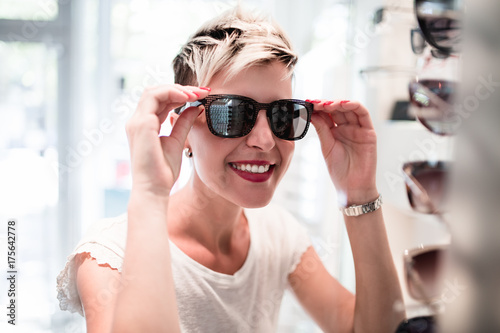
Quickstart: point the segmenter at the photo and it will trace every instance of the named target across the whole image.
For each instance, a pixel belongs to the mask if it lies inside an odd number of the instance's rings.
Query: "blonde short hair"
[[[173,65],[175,77],[175,83],[186,85],[204,86],[208,85],[212,78],[223,70],[227,71],[227,79],[245,69],[254,65],[266,64],[276,60],[282,63],[288,68],[288,77],[293,74],[293,69],[297,61],[297,56],[292,49],[291,43],[281,28],[274,22],[269,19],[246,12],[238,7],[219,16],[203,25],[187,42],[173,61]]]

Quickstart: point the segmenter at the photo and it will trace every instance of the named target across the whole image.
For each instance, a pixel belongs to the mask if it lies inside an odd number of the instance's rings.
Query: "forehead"
[[[212,94],[235,94],[249,97],[259,102],[264,103],[270,102],[279,99],[284,99],[291,98],[292,94],[292,80],[287,67],[279,62],[275,61],[267,64],[254,65],[230,77],[229,78],[226,71],[219,73],[210,81],[209,85]]]

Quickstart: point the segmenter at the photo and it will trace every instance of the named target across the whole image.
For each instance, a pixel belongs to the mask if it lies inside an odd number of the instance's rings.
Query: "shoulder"
[[[123,258],[125,249],[127,233],[127,214],[123,214],[116,217],[102,219],[97,221],[89,226],[84,236],[76,247],[74,253],[88,252],[101,264],[100,256],[93,255],[95,251],[102,252],[97,249],[105,250],[107,252],[111,252],[119,258]],[[116,265],[111,265],[117,268]]]
[[[116,217],[101,219],[90,225],[85,234],[73,251],[68,257],[64,268],[59,274],[57,278],[57,285],[58,297],[61,309],[83,314],[79,292],[77,285],[77,279],[83,281],[87,278],[81,279],[82,276],[93,276],[102,275],[100,280],[107,280],[109,276],[117,277],[122,267],[126,241],[127,225],[127,216],[124,214]],[[92,290],[92,285],[84,286],[79,285],[86,290]]]
[[[112,268],[109,264],[99,264],[96,259],[87,254],[83,253],[76,258],[76,274],[75,278],[76,286],[81,304],[80,307],[83,307],[85,315],[87,327],[88,331],[108,331],[111,326],[114,305],[118,292],[125,286],[117,269]]]

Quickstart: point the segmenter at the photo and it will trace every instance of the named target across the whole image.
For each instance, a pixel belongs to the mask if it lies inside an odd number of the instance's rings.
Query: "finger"
[[[328,123],[324,116],[327,116],[327,114],[323,114],[319,113],[313,113],[311,117],[311,122],[315,128],[317,133],[320,140],[321,145],[323,153],[326,157],[328,149],[331,149],[327,147],[332,147],[335,141],[331,128]]]
[[[177,84],[176,83],[175,87],[183,92],[187,97],[188,95],[188,101],[191,102],[195,101],[201,98],[202,98],[203,92],[199,87],[189,86],[184,86]]]
[[[345,114],[341,112],[334,112],[340,106],[340,101],[324,100],[316,100],[312,101],[314,105],[314,111],[320,114],[327,114],[331,120],[329,120],[337,125],[343,125],[348,123]],[[331,128],[334,126],[330,123],[329,126]]]
[[[152,112],[159,114],[167,111],[167,112],[175,108],[183,105],[187,102],[193,102],[199,99],[204,98],[208,95],[209,91],[198,87],[175,85],[167,85],[146,89],[141,98],[139,109],[143,112]]]
[[[348,124],[349,122],[344,113],[340,112],[335,112],[331,113],[332,118],[335,123],[340,126],[343,125]]]
[[[348,123],[353,123],[357,122],[361,127],[368,128],[373,128],[373,124],[369,113],[367,109],[363,105],[356,101],[339,101],[341,102],[332,104],[332,106],[335,110],[346,114],[346,119],[350,122]],[[353,117],[355,114],[356,118]],[[347,114],[351,113],[351,115]]]
[[[145,89],[145,90],[141,96],[137,110],[138,113],[149,113],[159,114],[165,111],[165,109],[170,107],[175,108],[175,104],[176,105],[180,106],[184,104],[188,101],[190,97],[180,89],[176,88],[172,86],[158,86],[160,87],[149,88]]]
[[[211,89],[207,87],[193,86],[176,84],[173,86],[175,86],[186,91],[187,92],[193,92],[197,94],[201,94],[207,92],[208,94],[211,90]]]
[[[353,112],[352,111],[342,112],[338,112],[337,110],[337,113],[344,115],[345,119],[346,119],[348,124],[360,127],[362,125],[360,125],[358,116]]]
[[[183,146],[189,131],[193,125],[196,119],[203,111],[203,107],[202,106],[198,107],[190,107],[180,114],[171,131],[170,137],[178,141]]]
[[[211,89],[206,87],[184,86],[177,84],[176,83],[175,87],[183,92],[188,98],[188,102],[190,101],[197,100],[205,98],[209,93]],[[158,115],[162,124],[168,116],[171,111],[177,107],[185,105],[184,103],[180,105],[176,105],[172,106],[171,104],[165,104],[164,108]]]
[[[336,123],[333,120],[331,114],[324,112],[323,112],[320,111],[315,113],[322,118],[330,129],[336,127]]]

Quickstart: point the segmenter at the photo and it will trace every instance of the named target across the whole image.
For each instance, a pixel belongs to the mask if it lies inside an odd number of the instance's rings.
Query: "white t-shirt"
[[[311,244],[307,232],[295,219],[292,215],[280,207],[271,205],[260,209],[245,209],[250,231],[250,249],[243,265],[233,276],[213,271],[197,262],[181,251],[174,243],[170,242],[173,275],[182,332],[276,332],[279,310],[284,291],[288,285],[288,275],[294,271],[302,255]],[[100,264],[107,264],[121,272],[124,254],[127,228],[127,218],[125,214],[115,218],[105,219],[93,224],[70,256],[66,265],[57,278],[58,297],[61,309],[84,314],[76,285],[75,254],[88,253]]]

